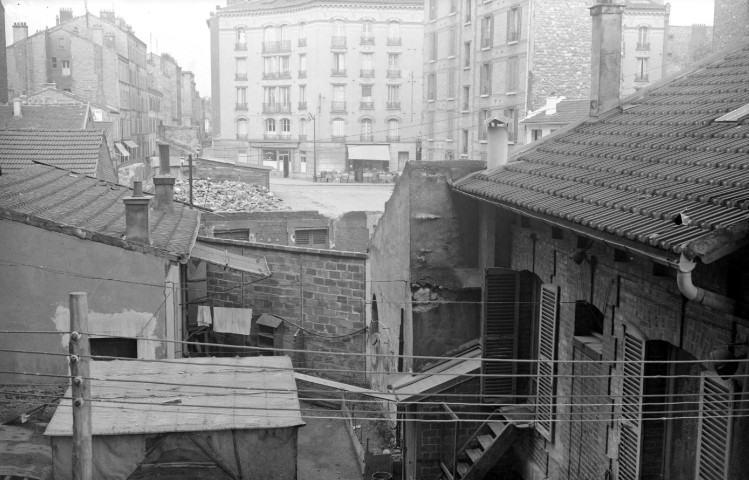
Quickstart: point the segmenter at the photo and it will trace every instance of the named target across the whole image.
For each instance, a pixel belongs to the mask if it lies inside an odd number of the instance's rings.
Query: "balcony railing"
[[[402,44],[402,38],[400,37],[388,37],[387,40],[387,46],[401,46]]]
[[[248,77],[247,73],[236,73],[235,76],[235,80],[238,81],[247,81]]]
[[[280,139],[280,135],[277,133],[264,133],[263,136],[264,140],[278,140]]]
[[[388,69],[387,72],[387,78],[400,78],[401,76],[401,70],[399,69]]]
[[[374,77],[374,70],[372,69],[362,69],[360,72],[360,77],[365,78],[370,78]]]
[[[279,72],[278,77],[280,79],[291,79],[291,72],[289,71],[281,71],[283,72]]]
[[[286,104],[279,104],[275,103],[271,104],[267,103],[263,103],[263,113],[290,113],[290,105]]]
[[[346,102],[344,101],[335,101],[331,102],[331,112],[336,113],[345,113],[346,111]]]
[[[365,142],[371,142],[374,140],[374,136],[371,134],[361,134],[360,137],[360,141]]]
[[[386,107],[389,110],[400,110],[401,106],[401,103],[399,102],[387,102]]]
[[[291,53],[291,41],[264,41],[262,45],[262,53],[266,54],[277,53]]]
[[[240,51],[246,51],[247,49],[247,44],[243,42],[244,43],[235,43],[235,50]]]
[[[331,76],[346,76],[346,70],[344,69],[339,69],[335,68],[331,70]]]
[[[636,46],[636,50],[639,51],[650,51],[650,42],[638,42]]]
[[[291,79],[291,75],[289,71],[286,71],[282,72],[264,72],[263,75],[263,80],[287,79]]]
[[[332,135],[332,141],[335,142],[345,142],[346,140],[346,136],[344,135]]]
[[[299,38],[298,41],[298,47],[306,47],[307,45],[307,39],[305,38]]]
[[[306,110],[307,108],[307,103],[305,100],[304,102],[300,101],[299,103],[298,101],[298,110]]]
[[[361,37],[360,44],[363,45],[373,45],[375,44],[375,40],[374,36],[370,35],[362,35]]]
[[[647,82],[649,81],[649,77],[648,74],[644,74],[642,75],[636,75],[635,77],[635,81],[638,82]]]
[[[374,102],[372,101],[361,101],[360,104],[360,110],[373,110],[374,108]]]
[[[346,49],[346,37],[344,36],[334,36],[332,37],[331,38],[331,48],[334,49]]]
[[[399,142],[400,140],[400,136],[398,135],[387,135],[387,142]]]
[[[240,111],[246,111],[248,110],[248,106],[246,102],[244,103],[236,103],[235,106],[235,110]]]
[[[301,70],[299,71],[298,72],[298,77],[301,78],[307,78],[307,71],[305,70]]]

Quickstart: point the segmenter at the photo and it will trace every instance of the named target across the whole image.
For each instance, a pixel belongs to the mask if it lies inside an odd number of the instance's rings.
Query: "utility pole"
[[[308,113],[309,118],[313,121],[313,182],[317,182],[316,170],[317,158],[317,152],[316,129],[316,117],[312,113]]]
[[[70,319],[69,361],[70,365],[72,393],[73,440],[72,449],[72,480],[92,480],[92,433],[90,391],[90,377],[89,362],[90,352],[88,336],[87,293],[76,292],[69,295]]]
[[[189,178],[189,203],[192,208],[193,206],[193,158],[192,154],[188,155]]]

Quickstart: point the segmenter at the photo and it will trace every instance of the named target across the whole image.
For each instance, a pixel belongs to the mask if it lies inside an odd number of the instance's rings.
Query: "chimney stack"
[[[505,165],[508,160],[508,144],[510,119],[503,117],[492,117],[487,122],[485,126],[487,129],[487,169],[493,169]]]
[[[611,0],[598,0],[598,4],[590,8],[590,13],[592,17],[592,69],[590,109],[590,116],[595,117],[618,104],[620,95],[622,26],[623,5],[613,4]]]
[[[22,118],[22,108],[21,99],[17,97],[13,99],[13,105],[14,117],[19,119]]]
[[[555,93],[553,93],[546,99],[545,114],[548,115],[552,115],[556,114],[556,109],[557,103],[561,100],[555,96]]]
[[[13,42],[16,43],[20,41],[25,40],[28,36],[28,25],[24,22],[17,22],[13,24]]]
[[[73,10],[70,8],[60,8],[59,15],[59,23],[63,23],[65,22],[73,19]]]
[[[134,242],[149,244],[149,209],[150,197],[143,196],[142,185],[142,181],[133,181],[133,196],[123,198],[126,211],[126,240]]]
[[[169,213],[173,213],[173,202],[175,178],[170,175],[169,144],[159,144],[159,153],[160,163],[159,174],[153,178],[155,193],[155,200],[154,209]]]

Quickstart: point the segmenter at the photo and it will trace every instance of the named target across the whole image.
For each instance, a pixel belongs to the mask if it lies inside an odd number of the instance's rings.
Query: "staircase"
[[[509,449],[520,437],[521,431],[503,417],[484,422],[457,453],[457,463],[454,477],[452,468],[441,462],[442,474],[439,480],[481,480],[493,466]]]

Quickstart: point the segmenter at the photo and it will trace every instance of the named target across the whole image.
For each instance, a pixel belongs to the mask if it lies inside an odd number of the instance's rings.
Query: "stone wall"
[[[307,352],[290,352],[296,368],[307,368],[313,374],[352,384],[367,385],[364,338],[366,290],[365,274],[366,268],[366,255],[286,246],[256,244],[241,241],[200,237],[200,242],[240,255],[265,257],[272,274],[270,278],[261,280],[248,274],[209,264],[207,270],[207,287],[211,306],[252,308],[254,314],[270,313],[284,318],[283,344],[285,349],[303,349]],[[342,351],[347,355],[336,355]]]
[[[232,181],[239,181],[269,188],[269,175],[270,169],[259,165],[241,165],[219,161],[215,161],[205,158],[193,159],[193,172],[194,178],[209,179],[215,182],[227,180]],[[188,178],[184,174],[183,178]]]
[[[745,0],[715,0],[714,21],[714,49],[720,49],[740,40],[745,39],[749,32],[749,1]]]

